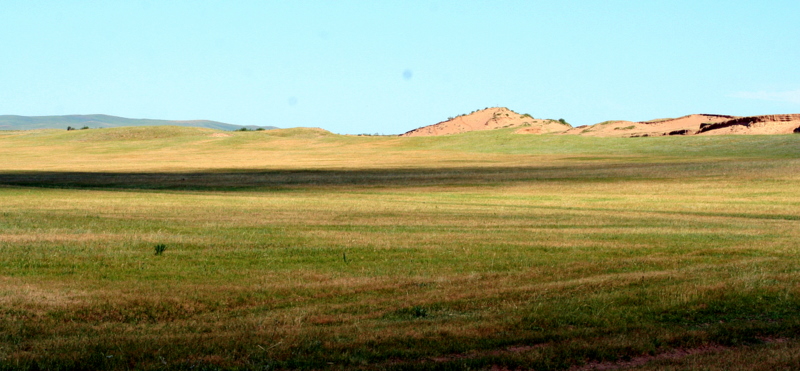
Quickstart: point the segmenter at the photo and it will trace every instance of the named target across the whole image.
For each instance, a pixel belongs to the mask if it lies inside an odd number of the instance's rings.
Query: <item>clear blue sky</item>
[[[564,118],[575,126],[613,119],[643,120],[697,113],[745,114],[800,113],[800,1],[372,1],[163,1],[5,0],[0,7],[0,114],[48,115],[101,113],[134,118],[181,119],[207,119],[242,125],[314,126],[340,133],[399,133],[488,106],[503,106],[541,118]]]

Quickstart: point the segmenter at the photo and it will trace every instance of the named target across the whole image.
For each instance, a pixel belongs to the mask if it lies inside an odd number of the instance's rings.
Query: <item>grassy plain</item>
[[[532,368],[540,370],[627,365],[644,369],[800,369],[800,193],[800,135],[631,138],[515,135],[506,130],[420,138],[338,136],[309,129],[226,133],[194,128],[162,127],[0,133],[0,369],[435,369]],[[163,255],[153,255],[156,243],[168,246]]]

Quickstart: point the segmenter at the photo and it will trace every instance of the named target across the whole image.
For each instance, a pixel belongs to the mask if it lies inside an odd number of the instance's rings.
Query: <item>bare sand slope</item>
[[[549,134],[578,135],[602,137],[644,137],[678,135],[720,135],[741,134],[745,135],[766,134],[779,134],[800,133],[800,114],[786,114],[740,117],[736,116],[712,114],[693,114],[676,118],[660,119],[638,122],[620,120],[603,122],[593,125],[586,125],[573,128],[567,124],[554,120],[534,118],[526,114],[520,114],[502,106],[480,110],[407,132],[400,136],[430,136],[454,134],[480,130],[488,130],[514,127],[517,134]]]
[[[653,136],[676,135],[692,135],[700,130],[701,125],[711,123],[718,123],[738,118],[736,116],[705,114],[694,114],[672,119],[661,119],[641,122],[621,121],[608,121],[588,126],[582,126],[571,129],[562,134],[565,134],[606,137],[634,137]]]
[[[716,123],[702,125],[697,134],[704,135],[721,135],[742,134],[746,135],[771,134],[779,134],[800,133],[800,114],[782,114],[778,115],[769,115],[742,117]]]
[[[556,120],[537,119],[525,114],[520,114],[504,107],[492,107],[456,117],[431,125],[412,130],[400,136],[430,136],[456,134],[470,131],[489,130],[514,127],[519,127],[516,133],[527,134],[540,134],[562,132],[571,127]]]

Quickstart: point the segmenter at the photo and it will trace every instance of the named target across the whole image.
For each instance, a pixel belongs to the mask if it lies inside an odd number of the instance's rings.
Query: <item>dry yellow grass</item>
[[[800,328],[797,261],[800,236],[800,197],[796,193],[800,164],[796,137],[730,138],[661,138],[626,142],[615,139],[516,136],[507,131],[441,138],[341,137],[315,131],[231,133],[231,137],[210,137],[216,132],[193,129],[150,128],[156,130],[11,133],[0,135],[0,157],[13,159],[0,175],[0,366],[7,368],[263,368],[487,368],[493,365],[555,369],[714,344],[726,347],[743,359],[762,359],[752,349],[762,336],[794,339]],[[797,346],[761,345],[785,355]],[[153,246],[166,244],[164,255],[154,256]],[[777,365],[791,366],[796,358],[784,357]],[[698,362],[714,362],[712,355],[697,355]]]

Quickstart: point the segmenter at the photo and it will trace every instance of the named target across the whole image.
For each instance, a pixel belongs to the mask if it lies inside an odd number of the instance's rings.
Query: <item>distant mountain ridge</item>
[[[89,115],[34,116],[0,115],[0,130],[22,130],[45,129],[65,129],[69,126],[78,129],[87,126],[91,128],[105,128],[131,126],[162,126],[169,125],[208,128],[222,130],[239,130],[243,128],[252,129],[262,128],[267,129],[277,129],[273,126],[242,126],[207,120],[170,120],[148,119],[134,119],[101,114],[93,114]]]

